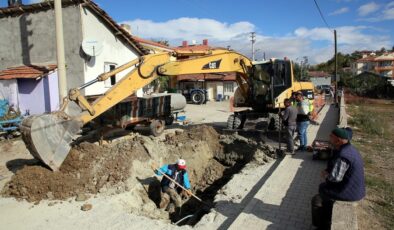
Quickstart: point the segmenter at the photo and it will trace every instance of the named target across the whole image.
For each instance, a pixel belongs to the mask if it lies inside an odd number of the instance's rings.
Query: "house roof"
[[[356,62],[361,63],[374,61],[376,57],[374,56],[367,56],[369,57],[362,58],[357,60]]]
[[[328,77],[332,76],[330,74],[323,71],[309,71],[308,74],[310,77]]]
[[[4,70],[0,71],[0,80],[21,79],[21,78],[28,79],[35,79],[40,77],[44,77],[55,70],[58,66],[54,64],[49,64],[51,65],[40,66],[36,65],[24,66],[11,67]]]
[[[204,74],[197,74],[179,75],[177,78],[178,81],[199,81],[204,80],[208,81],[212,80],[217,81],[234,81],[236,80],[236,76],[235,73],[226,73],[224,74]]]
[[[189,46],[184,46],[174,47],[172,48],[176,51],[205,51],[213,49],[208,45],[187,45]]]
[[[135,36],[133,36],[134,40],[141,44],[142,46],[146,45],[150,45],[152,46],[161,48],[167,50],[171,50],[175,49],[168,46],[164,45],[160,43],[145,39]]]
[[[374,62],[389,61],[393,61],[394,59],[394,53],[387,53],[377,56],[370,56],[363,58],[357,60],[356,62],[360,63],[367,62]]]
[[[81,5],[91,10],[97,17],[101,18],[111,31],[116,36],[124,41],[134,48],[140,55],[148,54],[150,52],[144,48],[135,40],[133,36],[124,29],[109,16],[105,11],[100,8],[97,4],[90,0],[62,0],[62,4],[63,8],[73,5]],[[0,8],[0,18],[7,17],[12,17],[21,15],[27,13],[32,13],[42,11],[50,10],[54,8],[54,1],[46,1],[38,3],[29,5],[20,5],[12,7]]]
[[[393,61],[394,59],[394,53],[387,53],[382,55],[381,55],[375,58],[375,61]]]

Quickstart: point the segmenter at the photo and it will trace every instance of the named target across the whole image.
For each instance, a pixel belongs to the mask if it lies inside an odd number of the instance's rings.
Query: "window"
[[[105,87],[109,88],[114,85],[116,84],[116,75],[113,75],[107,79],[104,83]],[[105,72],[109,72],[115,69],[116,68],[116,64],[112,63],[105,63],[104,70]]]
[[[233,82],[224,82],[224,93],[233,93],[234,91],[234,89]]]

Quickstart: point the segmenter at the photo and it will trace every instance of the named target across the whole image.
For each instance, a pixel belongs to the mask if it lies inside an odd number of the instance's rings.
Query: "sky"
[[[333,29],[337,30],[338,42],[338,52],[350,53],[356,50],[375,50],[383,48],[390,49],[394,46],[394,0],[316,0],[327,23],[323,21],[315,4],[314,0],[191,0],[153,0],[149,1],[133,0],[94,0],[97,4],[109,14],[117,23],[126,23],[131,25],[132,34],[146,39],[167,40],[173,46],[179,46],[184,40],[190,43],[195,42],[200,45],[203,39],[208,39],[211,46],[229,47],[250,57],[252,56],[252,49],[250,33],[256,32],[255,53],[256,59],[262,59],[264,52],[267,58],[275,57],[279,58],[288,57],[294,60],[301,60],[302,57],[307,56],[310,63],[314,64],[326,61],[334,55],[334,40]],[[0,6],[6,6],[6,0],[0,0]],[[39,0],[24,0],[24,2],[36,2]]]

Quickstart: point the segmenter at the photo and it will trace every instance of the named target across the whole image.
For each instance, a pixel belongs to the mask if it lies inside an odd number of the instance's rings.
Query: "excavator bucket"
[[[50,167],[53,171],[57,171],[67,156],[71,148],[70,144],[73,140],[75,136],[79,131],[81,126],[81,123],[77,121],[68,119],[57,113],[53,113],[51,114],[47,114],[35,116],[31,116],[23,120],[20,127],[22,138],[26,146],[32,155]]]

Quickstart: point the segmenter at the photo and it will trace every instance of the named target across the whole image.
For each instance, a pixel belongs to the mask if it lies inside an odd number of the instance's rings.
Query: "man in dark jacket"
[[[175,211],[173,205],[178,209],[182,206],[182,200],[180,195],[182,192],[186,195],[190,194],[190,190],[191,188],[189,179],[188,174],[186,170],[186,161],[183,159],[179,159],[175,164],[163,165],[160,169],[155,171],[156,175],[161,176],[163,172],[187,190],[185,191],[180,187],[166,177],[164,175],[161,181],[161,186],[163,194],[162,201],[161,199],[160,207],[164,208],[165,204],[169,203],[166,209],[171,213]]]
[[[294,137],[296,129],[296,120],[298,111],[297,110],[294,106],[291,106],[291,101],[290,99],[286,99],[284,100],[285,110],[280,114],[283,121],[283,123],[286,128],[287,151],[290,154],[294,154]]]
[[[332,209],[333,205],[336,200],[343,201],[358,201],[365,197],[364,167],[362,158],[358,151],[349,143],[349,131],[343,128],[335,128],[330,135],[330,142],[334,147],[334,153],[332,158],[328,163],[326,169],[322,171],[321,176],[326,180],[319,187],[319,194],[312,198],[312,215],[313,225],[314,225],[322,229],[330,229]]]

